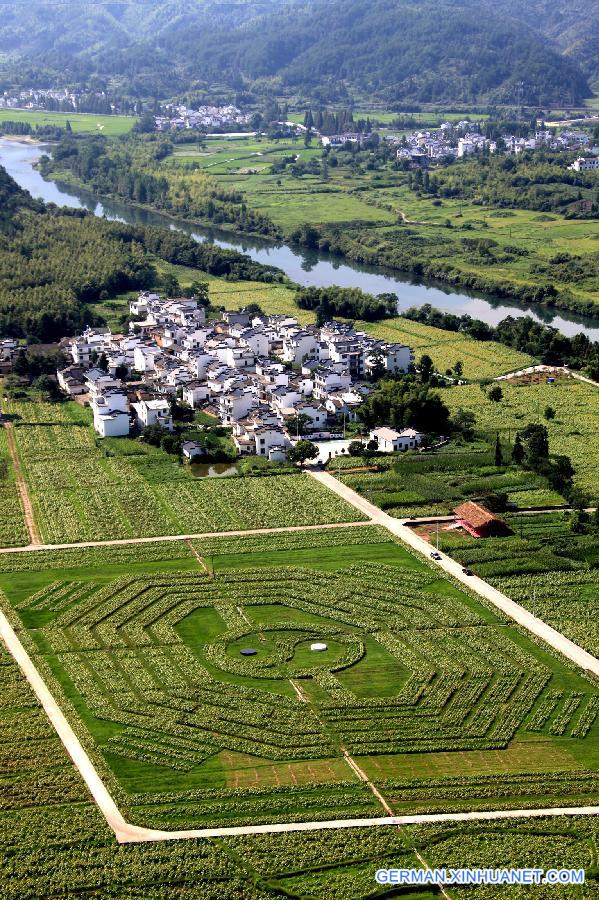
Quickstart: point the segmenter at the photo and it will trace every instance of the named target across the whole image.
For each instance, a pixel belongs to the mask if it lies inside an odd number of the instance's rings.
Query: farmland
[[[387,212],[376,208],[336,184],[324,184],[318,175],[306,175],[299,179],[291,178],[286,174],[274,174],[271,167],[282,160],[292,158],[301,163],[318,162],[322,153],[318,147],[304,147],[300,142],[257,140],[253,138],[209,141],[206,149],[201,151],[179,149],[163,163],[165,171],[174,170],[179,173],[198,168],[207,171],[222,184],[242,190],[253,208],[266,215],[282,228],[291,229],[307,221],[339,222],[360,221],[371,223],[392,224],[395,218]]]
[[[6,441],[6,431],[0,427],[0,503],[2,514],[0,518],[0,546],[16,546],[27,543],[28,537],[23,518],[23,513]]]
[[[572,796],[591,798],[599,791],[599,776],[595,778],[598,692],[591,682],[403,549],[378,527],[337,529],[330,545],[324,533],[279,535],[272,544],[261,537],[212,539],[194,542],[194,556],[168,542],[143,548],[137,564],[130,556],[131,548],[102,548],[29,554],[38,560],[38,570],[13,568],[11,556],[0,561],[4,606],[39,668],[121,800],[126,816],[134,823],[166,828],[380,815],[380,805],[343,759],[341,748],[356,758],[394,809],[417,811],[556,801]],[[328,649],[317,656],[309,647],[313,639],[324,639]],[[240,656],[243,647],[255,647],[256,656]]]
[[[587,891],[594,887],[592,864],[598,826],[593,818],[515,821],[392,828],[354,829],[332,832],[231,837],[222,840],[119,846],[88,795],[73,766],[13,662],[4,653],[0,655],[1,721],[10,724],[0,744],[3,798],[0,814],[0,878],[5,896],[11,900],[28,896],[58,896],[78,892],[118,896],[140,894],[151,898],[185,892],[221,900],[259,900],[284,894],[297,900],[308,895],[323,900],[342,896],[348,900],[360,900],[374,889],[374,871],[382,865],[420,866],[422,857],[431,865],[464,866],[528,865],[586,867]],[[560,899],[574,896],[571,888],[554,887],[551,896]],[[504,889],[487,888],[486,897],[506,896]]]
[[[592,498],[598,495],[596,449],[599,443],[599,391],[594,386],[573,379],[557,381],[553,384],[543,384],[516,386],[501,381],[504,397],[500,403],[490,402],[484,393],[475,385],[456,386],[443,394],[445,401],[452,411],[461,407],[474,413],[478,428],[489,433],[499,432],[502,437],[514,437],[516,431],[523,428],[530,422],[543,422],[548,429],[550,452],[569,456],[576,471],[574,482]],[[556,414],[554,419],[547,421],[542,417],[546,406],[551,406]]]
[[[192,172],[196,167],[210,173],[223,186],[242,191],[250,206],[269,218],[288,238],[296,228],[307,223],[321,229],[323,242],[352,259],[411,270],[415,263],[426,268],[425,274],[494,293],[528,300],[540,283],[551,283],[564,298],[556,304],[589,311],[596,302],[596,280],[591,266],[597,238],[597,223],[591,219],[572,220],[557,212],[547,215],[535,209],[497,209],[481,207],[480,202],[448,197],[440,199],[410,188],[407,174],[399,171],[378,151],[364,151],[356,161],[355,154],[339,150],[330,152],[289,140],[276,142],[251,138],[244,141],[211,141],[202,151],[178,149],[162,163],[165,172]],[[588,275],[574,278],[550,266],[559,253],[590,261]],[[495,254],[480,255],[468,246],[478,240],[497,248]],[[593,190],[586,189],[583,197],[593,200]]]
[[[535,506],[559,506],[564,504],[564,497],[549,488],[544,477],[515,465],[510,462],[511,444],[506,441],[502,445],[504,464],[497,466],[493,442],[480,439],[471,445],[449,446],[447,450],[423,457],[411,455],[375,460],[383,469],[379,472],[346,472],[339,467],[340,480],[392,515],[406,518],[430,515],[450,514],[455,507],[467,499],[483,499],[490,494],[505,494],[509,502],[520,507]],[[348,467],[361,465],[363,460],[348,457],[341,461]],[[334,469],[340,464],[335,459],[329,466]]]
[[[137,120],[133,117],[76,113],[64,113],[29,110],[1,109],[0,114],[0,134],[2,130],[2,123],[6,121],[28,123],[35,127],[50,126],[64,128],[68,120],[74,133],[99,133],[111,136],[116,136],[128,133]]]
[[[357,520],[360,516],[353,508],[334,498],[302,474],[265,478],[195,479],[189,470],[163,452],[131,440],[98,441],[90,425],[90,413],[73,402],[57,404],[18,402],[5,404],[5,412],[13,417],[15,441],[41,534],[46,543],[66,543],[90,540],[207,532]]]
[[[506,517],[515,534],[511,537],[490,539],[480,543],[466,536],[460,538],[442,531],[440,546],[512,598],[594,655],[599,655],[599,629],[597,623],[597,610],[599,603],[599,585],[597,580],[598,544],[596,533],[582,534],[573,533],[571,529],[572,514],[556,512],[542,515]]]

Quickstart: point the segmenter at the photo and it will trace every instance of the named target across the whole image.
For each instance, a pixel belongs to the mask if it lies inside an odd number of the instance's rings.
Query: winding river
[[[341,259],[331,254],[307,251],[253,237],[173,220],[165,215],[112,200],[100,200],[90,192],[43,179],[34,166],[45,148],[36,144],[0,139],[0,163],[22,188],[26,189],[36,198],[59,205],[87,209],[97,215],[134,224],[145,224],[180,229],[199,241],[210,241],[222,247],[239,250],[259,262],[276,266],[285,272],[293,281],[306,286],[324,287],[334,285],[359,288],[373,294],[392,292],[399,296],[399,311],[429,303],[436,308],[459,315],[466,313],[493,326],[508,315],[516,317],[527,315],[542,323],[552,325],[568,336],[584,331],[590,339],[599,340],[599,323],[591,318],[563,312],[557,314],[552,311],[473,293],[454,290],[444,285],[414,280],[394,270],[364,265]]]

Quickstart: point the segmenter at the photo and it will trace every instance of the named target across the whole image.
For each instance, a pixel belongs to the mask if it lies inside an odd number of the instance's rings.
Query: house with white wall
[[[423,434],[411,428],[405,429],[401,431],[385,427],[380,427],[370,431],[369,440],[377,442],[379,452],[388,453],[392,452],[405,451],[409,449],[414,449],[419,446],[423,438]]]

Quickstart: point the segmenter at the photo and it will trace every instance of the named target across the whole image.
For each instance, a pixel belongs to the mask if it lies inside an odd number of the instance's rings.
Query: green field
[[[597,887],[595,862],[598,825],[594,817],[410,826],[406,828],[369,828],[228,838],[221,840],[172,842],[118,846],[14,662],[0,651],[0,720],[5,727],[0,747],[3,799],[0,815],[0,878],[5,896],[13,900],[29,897],[61,897],[76,894],[123,897],[201,896],[215,900],[264,900],[284,896],[297,900],[309,897],[319,900],[362,900],[367,896],[384,896],[384,889],[375,890],[374,872],[382,866],[421,867],[424,861],[432,866],[501,866],[584,867],[587,871],[585,888],[551,887],[551,897],[561,900],[594,895]],[[504,887],[487,887],[484,896],[498,900],[506,895]],[[403,895],[409,900],[430,900],[439,895],[419,890],[418,895]],[[471,896],[471,888],[451,892],[454,898]]]
[[[398,454],[389,459],[373,460],[383,466],[383,471],[359,472],[343,474],[344,467],[358,467],[364,464],[361,459],[344,458],[340,477],[343,482],[392,515],[402,518],[451,514],[454,508],[466,500],[479,500],[484,503],[486,495],[505,494],[508,502],[519,508],[535,506],[564,506],[564,497],[549,488],[544,477],[510,463],[512,445],[506,441],[502,444],[503,463],[499,467],[495,462],[494,436],[487,441],[480,439],[472,444],[462,446],[452,443],[445,450],[423,457],[418,454]],[[338,464],[334,459],[329,466],[334,471]]]
[[[331,223],[357,221],[372,223],[391,224],[396,220],[394,216],[349,193],[347,183],[337,183],[336,178],[326,183],[317,175],[307,174],[297,179],[285,173],[278,174],[271,172],[271,165],[285,157],[296,157],[299,162],[319,161],[322,149],[316,144],[306,149],[301,141],[270,141],[263,139],[248,138],[231,142],[227,140],[208,142],[205,151],[177,148],[173,156],[166,158],[163,165],[166,170],[173,169],[179,173],[193,165],[214,176],[220,184],[241,190],[245,193],[252,208],[270,217],[276,224],[285,229],[292,229],[306,221]]]
[[[522,429],[530,422],[542,422],[547,428],[549,435],[550,453],[569,455],[576,471],[574,482],[594,500],[599,496],[596,453],[599,437],[599,391],[595,386],[573,379],[561,379],[552,384],[536,384],[516,386],[504,381],[500,382],[504,395],[503,400],[499,403],[490,402],[485,394],[475,385],[456,386],[442,395],[452,411],[460,407],[470,410],[475,414],[478,428],[489,433],[499,432],[502,436],[513,439],[516,431]],[[543,416],[546,406],[551,406],[556,412],[555,418],[547,422]]]
[[[508,296],[511,284],[514,297],[547,281],[567,297],[568,306],[583,310],[596,302],[597,286],[594,268],[590,264],[584,275],[574,278],[553,265],[561,253],[592,261],[599,233],[597,219],[571,219],[553,210],[549,215],[536,209],[497,209],[491,204],[444,197],[440,199],[409,188],[407,173],[396,170],[392,163],[362,152],[358,163],[351,154],[338,149],[329,155],[336,165],[327,164],[326,175],[322,168],[322,151],[315,143],[306,149],[301,141],[270,141],[251,138],[231,144],[225,140],[209,143],[205,150],[177,148],[163,163],[164,170],[180,173],[197,166],[212,175],[222,185],[242,191],[251,208],[269,217],[288,237],[295,228],[307,223],[324,229],[324,242],[352,259],[411,270],[414,260],[427,264],[425,274],[444,278],[451,267],[451,281]],[[314,170],[295,171],[292,160],[282,171],[272,171],[273,164],[296,157],[296,163],[313,163]],[[491,242],[493,253],[478,254],[467,247],[463,240]],[[593,201],[597,191],[584,187],[580,197]],[[414,115],[426,125],[431,115],[425,111]],[[445,118],[460,119],[462,114],[450,114]],[[343,223],[342,234],[335,231]]]
[[[41,568],[11,571],[12,557],[0,561],[4,607],[68,715],[84,725],[87,743],[124,803],[126,816],[135,823],[165,828],[380,815],[382,807],[343,759],[342,748],[358,761],[394,809],[420,811],[512,802],[536,805],[544,796],[596,795],[599,779],[590,774],[583,784],[578,774],[599,764],[596,718],[599,694],[589,680],[421,562],[379,529],[367,526],[337,531],[332,535],[288,534],[270,544],[264,537],[196,541],[194,556],[178,543],[143,548],[139,564],[125,562],[133,548],[103,548],[36,555]],[[328,644],[322,654],[309,650],[315,639]],[[247,646],[257,651],[251,658],[239,654]],[[494,780],[499,772],[506,778],[502,787]]]
[[[573,514],[556,512],[541,515],[505,517],[513,531],[513,537],[489,539],[483,542],[441,531],[440,546],[451,555],[475,570],[478,574],[594,655],[599,655],[599,627],[597,623],[597,610],[599,606],[599,536],[590,522],[584,534],[572,532]]]
[[[195,478],[190,468],[162,451],[128,438],[99,440],[91,426],[91,413],[72,401],[56,404],[25,402],[5,402],[3,411],[13,418],[16,446],[33,505],[35,517],[44,540],[49,543],[65,543],[89,540],[212,532],[350,521],[361,518],[355,509],[330,494],[305,474],[250,478]]]
[[[118,136],[129,132],[137,120],[135,117],[74,113],[65,113],[27,110],[1,109],[0,114],[0,132],[2,122],[26,122],[34,126],[50,126],[65,127],[68,120],[74,133],[100,133],[110,136]]]

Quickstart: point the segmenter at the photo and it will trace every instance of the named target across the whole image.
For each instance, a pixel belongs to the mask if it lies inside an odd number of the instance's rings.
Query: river
[[[508,315],[516,317],[529,315],[537,321],[553,326],[569,337],[582,331],[592,340],[599,340],[599,327],[597,320],[564,312],[557,314],[550,310],[452,289],[441,284],[417,281],[394,270],[360,264],[344,260],[331,254],[302,250],[262,239],[172,220],[165,215],[112,200],[100,200],[89,191],[44,180],[34,166],[45,149],[37,144],[0,139],[0,163],[22,188],[26,189],[36,198],[59,205],[87,209],[97,215],[134,224],[145,224],[180,229],[199,241],[210,241],[221,247],[237,250],[262,263],[277,266],[293,281],[306,286],[324,287],[334,285],[359,288],[373,295],[391,291],[399,296],[399,311],[429,303],[436,308],[459,315],[466,313],[493,326]]]

